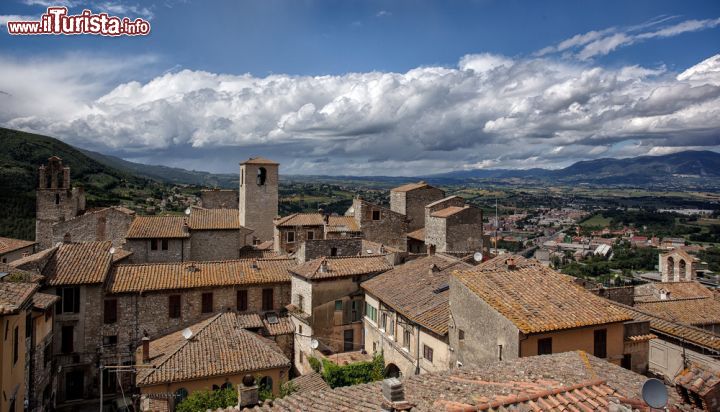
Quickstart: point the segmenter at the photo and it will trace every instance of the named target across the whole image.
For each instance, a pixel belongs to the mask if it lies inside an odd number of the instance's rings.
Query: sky
[[[216,172],[237,173],[239,162],[255,155],[281,162],[281,173],[308,174],[417,176],[473,168],[560,168],[585,159],[665,154],[685,150],[720,150],[720,1],[515,1],[511,0],[437,1],[282,0],[228,1],[159,0],[155,1],[5,0],[0,3],[0,125],[55,137],[76,146],[140,162]],[[6,21],[38,19],[48,6],[67,6],[71,15],[87,10],[149,20],[152,28],[149,36],[12,36],[7,33]]]

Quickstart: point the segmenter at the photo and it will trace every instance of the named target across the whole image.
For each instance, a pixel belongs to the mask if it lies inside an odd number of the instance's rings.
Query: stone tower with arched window
[[[265,241],[273,239],[274,226],[273,221],[278,216],[278,193],[279,163],[260,157],[256,157],[240,163],[239,206],[240,225],[254,231],[252,235],[256,241]]]
[[[38,171],[39,178],[36,193],[36,240],[40,249],[46,249],[52,246],[52,224],[70,219],[79,215],[85,208],[85,196],[82,188],[72,188],[70,178],[70,168],[64,166],[61,159],[55,155],[48,159],[48,164],[39,166]]]

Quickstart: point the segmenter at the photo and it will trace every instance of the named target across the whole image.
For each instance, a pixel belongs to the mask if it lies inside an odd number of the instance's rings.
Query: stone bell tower
[[[39,181],[36,193],[36,234],[35,239],[40,249],[46,249],[52,247],[52,224],[78,216],[85,208],[85,196],[82,188],[71,188],[70,181],[70,168],[63,166],[62,160],[58,156],[53,156],[48,159],[48,166],[43,165],[39,166]]]
[[[265,241],[273,239],[274,226],[273,221],[278,215],[278,201],[279,163],[260,157],[256,157],[240,163],[239,207],[240,225],[253,230],[252,236],[258,241]]]

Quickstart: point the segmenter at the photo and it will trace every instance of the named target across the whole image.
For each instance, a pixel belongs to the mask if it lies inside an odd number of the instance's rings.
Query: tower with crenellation
[[[53,156],[48,159],[48,165],[41,165],[38,169],[39,174],[38,185],[36,192],[36,234],[35,239],[40,249],[46,249],[52,247],[52,224],[67,220],[77,216],[85,210],[85,196],[83,188],[71,188],[70,168],[63,165],[62,161],[58,156]]]

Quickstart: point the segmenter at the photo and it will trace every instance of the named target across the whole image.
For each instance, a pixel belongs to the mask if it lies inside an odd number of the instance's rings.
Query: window
[[[202,305],[201,309],[202,313],[211,313],[213,310],[213,293],[202,293]]]
[[[368,304],[366,304],[366,317],[374,322],[377,322],[377,309],[374,307]]]
[[[184,388],[179,388],[175,393],[175,403],[176,405],[183,401],[188,395],[188,391]]]
[[[151,250],[155,251],[158,250],[158,239],[151,239],[150,242]]]
[[[423,355],[424,359],[429,360],[427,361],[433,362],[433,349],[430,347],[426,345],[423,345]]]
[[[498,345],[498,360],[501,361],[503,360],[503,345]]]
[[[271,391],[272,391],[273,385],[273,381],[271,377],[267,376],[261,378],[259,384],[260,390]]]
[[[330,256],[337,256],[337,249],[336,247],[332,247],[330,252]]]
[[[304,353],[301,351],[299,351],[299,362],[301,365],[304,361]]]
[[[387,333],[391,336],[393,336],[395,335],[394,324],[394,320],[391,318],[389,318],[389,324],[387,329]]]
[[[168,239],[162,239],[161,244],[161,249],[164,250],[168,250],[168,246],[169,242]]]
[[[387,315],[386,313],[382,313],[381,317],[381,321],[380,325],[381,329],[386,329],[388,318],[387,320]]]
[[[106,346],[113,346],[117,345],[118,339],[117,335],[110,335],[106,336],[103,336],[103,345]]]
[[[60,201],[60,196],[59,194],[55,194],[55,204],[58,205],[59,205]]]
[[[628,353],[629,354],[624,354],[622,359],[621,362],[621,367],[622,367],[626,369],[631,370],[632,364],[632,355]]]
[[[380,211],[378,210],[373,210],[372,213],[372,220],[380,220]]]
[[[64,313],[79,313],[80,309],[80,291],[79,287],[68,287],[64,288],[58,288],[55,293],[61,298],[56,305],[56,312],[61,314]]]
[[[358,309],[359,306],[360,308],[361,302],[356,300],[352,300],[351,303],[351,319],[353,322],[360,321],[361,319],[360,312]]]
[[[47,344],[44,348],[43,353],[43,364],[46,368],[52,359],[52,346],[51,344]]]
[[[168,308],[169,318],[181,318],[181,295],[170,295],[168,299]]]
[[[303,330],[302,325],[298,325],[298,333],[301,334],[302,334]]]
[[[246,290],[238,290],[237,293],[237,310],[240,311],[247,311],[248,307],[248,291]]]
[[[61,352],[66,354],[74,352],[74,327],[71,325],[66,325],[61,327]]]
[[[307,240],[314,240],[314,231],[307,231]]]
[[[607,330],[605,329],[594,330],[594,355],[599,358],[607,358]]]
[[[266,168],[262,167],[261,166],[258,170],[257,175],[257,185],[261,186],[266,184],[265,183],[267,178],[267,172]]]
[[[19,358],[19,329],[17,325],[14,329],[13,336],[13,365],[16,364]]]
[[[117,299],[106,299],[104,302],[104,324],[113,324],[117,322]]]
[[[538,355],[552,354],[552,338],[544,338],[537,341],[538,345]]]
[[[288,231],[286,234],[286,243],[294,243],[295,241],[295,232],[293,231]]]
[[[462,341],[463,340],[465,339],[465,334],[464,330],[460,329],[458,329],[458,340]]]
[[[2,259],[2,263],[7,263],[7,258],[3,257]]]
[[[407,349],[411,348],[410,347],[411,335],[410,330],[406,329],[404,329],[403,336],[403,347]]]
[[[273,289],[263,289],[262,294],[262,310],[264,311],[268,311],[273,309],[274,305],[273,293]]]
[[[342,300],[335,300],[335,311],[342,311],[343,309],[343,304]]]

